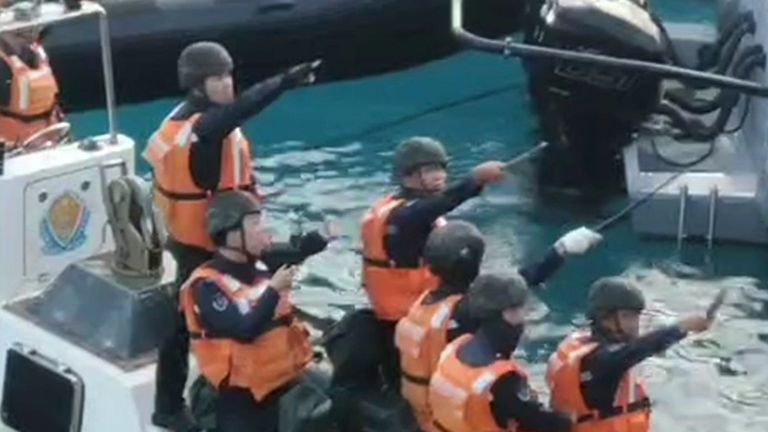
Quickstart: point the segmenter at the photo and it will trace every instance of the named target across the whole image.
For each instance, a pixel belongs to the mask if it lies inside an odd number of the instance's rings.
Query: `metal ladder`
[[[712,250],[714,243],[716,226],[717,206],[719,195],[719,191],[717,186],[713,186],[710,191],[708,206],[708,221],[706,238],[708,251]],[[688,200],[688,185],[683,185],[680,189],[679,198],[678,217],[677,246],[678,252],[682,250],[684,240],[688,237],[685,229],[687,204]]]

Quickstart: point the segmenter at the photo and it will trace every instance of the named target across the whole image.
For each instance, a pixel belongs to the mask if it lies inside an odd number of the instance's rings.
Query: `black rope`
[[[439,104],[417,112],[372,126],[357,132],[336,137],[324,141],[319,145],[320,147],[334,144],[338,142],[347,142],[359,139],[372,134],[396,127],[409,122],[443,111],[454,108],[474,102],[511,91],[519,87],[520,83],[507,83],[507,84],[474,94],[455,100]]]
[[[731,134],[740,131],[744,126],[747,118],[751,109],[752,97],[748,97],[746,102],[740,119],[738,124],[734,128],[729,130],[725,130],[724,133]]]

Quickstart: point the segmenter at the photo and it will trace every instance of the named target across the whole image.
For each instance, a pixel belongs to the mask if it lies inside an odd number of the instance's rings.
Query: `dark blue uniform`
[[[186,119],[197,113],[202,113],[192,130],[198,139],[192,143],[190,159],[190,170],[192,179],[199,188],[207,190],[216,190],[220,176],[221,152],[224,138],[243,123],[250,117],[258,113],[278,98],[295,80],[285,73],[256,84],[240,94],[233,103],[225,105],[214,105],[201,96],[190,93],[187,99],[172,117],[176,120]],[[179,315],[174,332],[159,349],[156,381],[155,412],[161,415],[172,415],[179,412],[184,406],[183,392],[188,373],[189,336],[184,323],[183,315]],[[211,258],[211,253],[203,249],[181,244],[169,238],[166,246],[173,256],[177,264],[176,297],[180,287],[188,278],[191,272]]]

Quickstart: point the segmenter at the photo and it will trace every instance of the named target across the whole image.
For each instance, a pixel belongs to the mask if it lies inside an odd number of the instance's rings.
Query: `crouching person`
[[[192,350],[202,374],[218,391],[215,407],[217,430],[223,432],[256,431],[277,432],[280,418],[280,397],[298,383],[313,356],[306,329],[293,315],[289,295],[297,266],[283,266],[272,274],[265,268],[259,270],[260,254],[270,247],[271,239],[265,228],[261,206],[250,194],[236,191],[217,194],[207,212],[207,230],[217,248],[213,259],[195,270],[182,287],[181,304],[191,339]]]
[[[538,401],[535,393],[529,386],[527,373],[520,364],[513,359],[512,355],[525,328],[528,292],[526,280],[519,275],[512,273],[505,275],[481,275],[472,284],[467,295],[470,316],[479,322],[479,328],[473,335],[465,334],[449,343],[442,353],[435,372],[430,380],[429,400],[433,413],[434,429],[441,432],[513,432],[518,431],[541,432],[570,432],[573,424],[567,415],[549,410]]]

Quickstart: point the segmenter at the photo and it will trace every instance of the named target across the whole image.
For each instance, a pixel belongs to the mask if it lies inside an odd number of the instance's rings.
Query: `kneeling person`
[[[432,419],[428,401],[428,384],[441,353],[447,343],[459,335],[474,330],[474,326],[457,313],[468,287],[478,274],[485,248],[485,242],[480,232],[473,224],[462,221],[450,221],[445,225],[434,229],[427,239],[424,254],[425,264],[439,280],[438,289],[425,292],[412,306],[408,314],[398,322],[395,333],[395,343],[400,353],[401,371],[401,394],[408,402],[421,429],[426,432],[432,431]]]
[[[629,279],[618,277],[606,277],[594,282],[589,294],[587,315],[591,321],[591,329],[575,331],[564,340],[550,358],[547,373],[547,381],[551,394],[551,407],[570,413],[577,422],[575,432],[608,432],[619,431],[646,432],[650,430],[650,403],[642,383],[632,374],[632,368],[643,360],[664,350],[683,339],[690,332],[701,332],[709,328],[712,318],[703,314],[690,316],[671,326],[652,331],[643,335],[639,335],[639,315],[646,306],[642,291]]]
[[[464,294],[478,275],[485,247],[485,243],[480,233],[474,225],[461,221],[451,221],[445,225],[434,229],[428,238],[424,253],[424,261],[429,269],[439,280],[438,289],[424,293],[411,308],[407,316],[399,321],[396,329],[395,340],[400,353],[402,378],[401,387],[402,395],[409,403],[422,430],[430,432],[434,429],[428,398],[428,385],[441,353],[448,343],[464,334],[476,332],[478,324],[470,315],[467,298]],[[583,227],[569,232],[559,239],[541,261],[519,269],[519,274],[528,286],[537,287],[557,271],[569,256],[584,254],[601,241],[601,235]]]
[[[216,246],[214,258],[194,271],[182,288],[181,303],[192,342],[192,349],[202,374],[219,392],[215,409],[219,431],[277,431],[279,416],[279,396],[301,376],[312,357],[307,330],[293,316],[289,294],[296,267],[282,267],[272,275],[266,269],[258,270],[259,255],[270,247],[271,239],[265,229],[260,205],[252,194],[234,190],[216,195],[207,211],[207,228]]]

